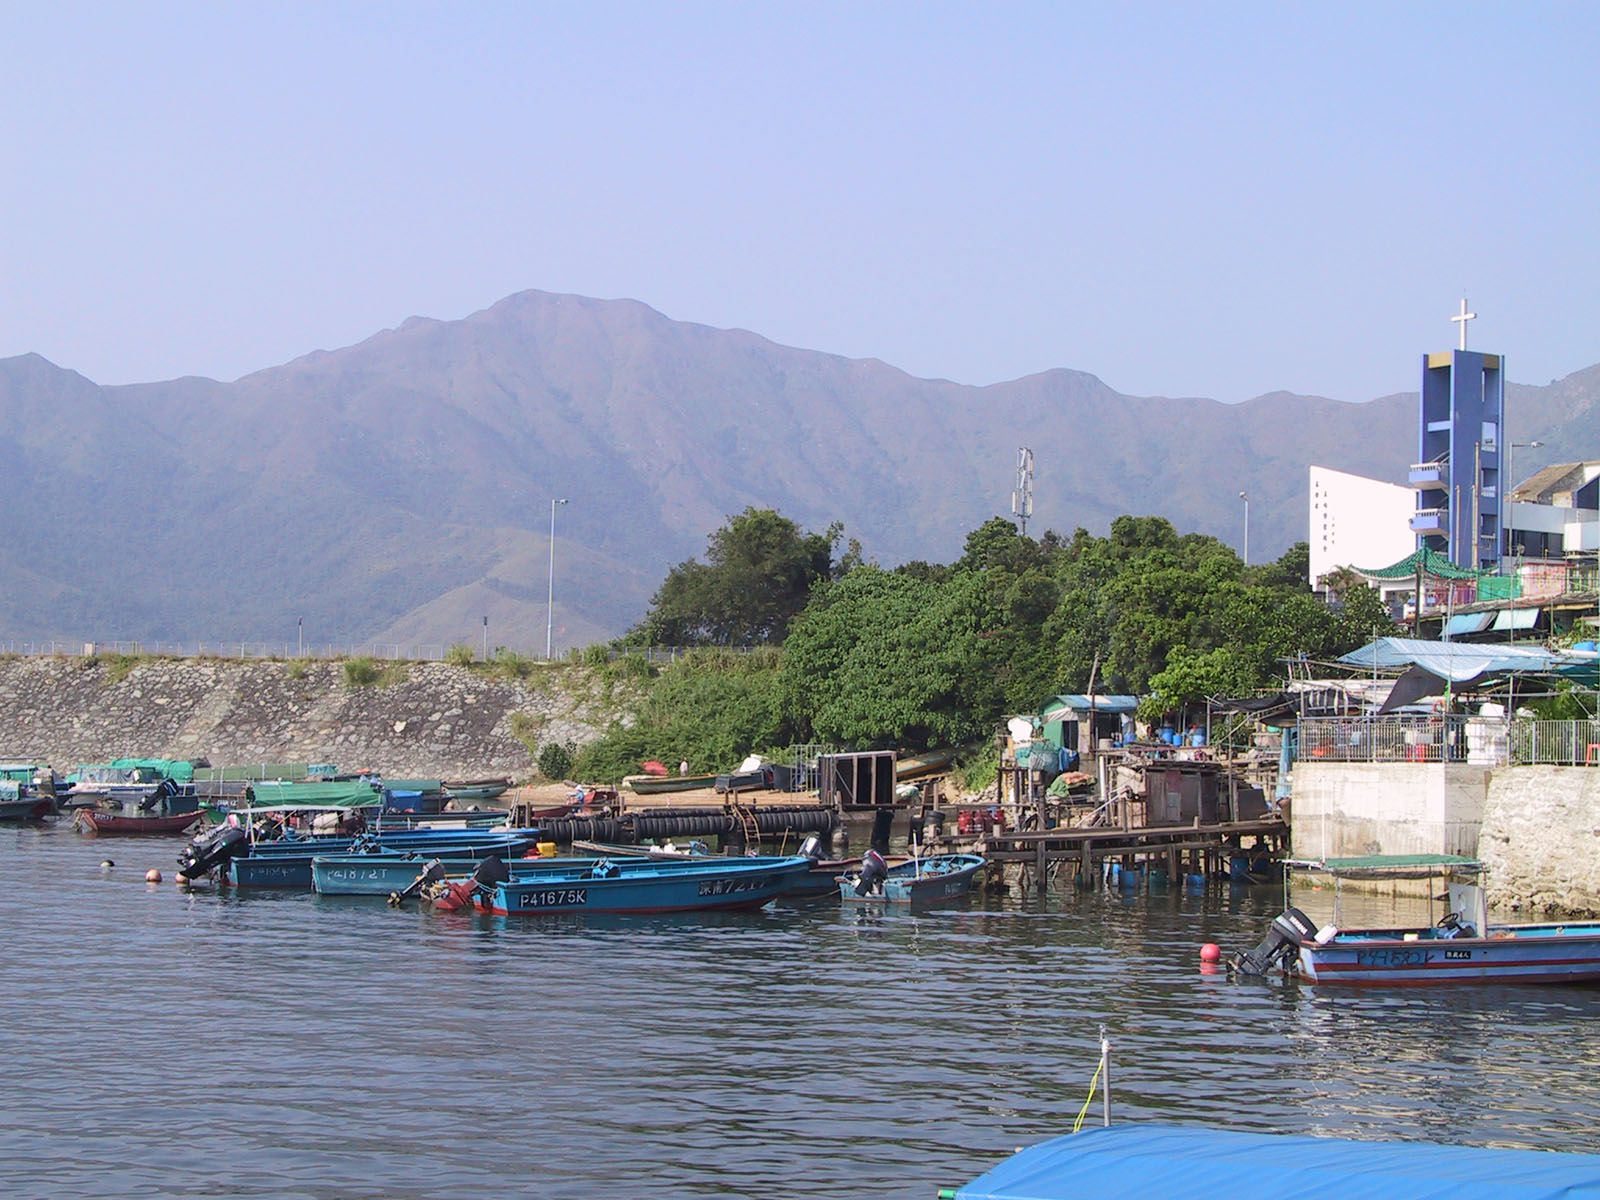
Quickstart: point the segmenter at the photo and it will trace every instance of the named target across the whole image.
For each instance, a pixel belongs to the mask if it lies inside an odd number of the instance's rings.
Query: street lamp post
[[[486,614],[482,618],[482,644],[483,648],[482,653],[484,662],[488,661],[487,643],[488,637],[488,619]]]
[[[551,659],[553,643],[553,590],[556,506],[567,504],[567,499],[553,499],[551,504],[548,582],[547,609],[547,627],[546,660]]]
[[[1248,567],[1249,557],[1249,499],[1247,491],[1241,491],[1237,493],[1243,502],[1243,564]]]
[[[303,617],[297,619],[297,634],[298,646],[297,657],[304,658],[303,627]]]
[[[1514,476],[1511,469],[1512,450],[1516,448],[1538,448],[1544,445],[1543,441],[1535,440],[1524,443],[1507,443],[1505,458],[1505,468],[1500,488],[1502,509],[1501,524],[1505,541],[1505,554],[1510,555],[1513,549],[1511,534],[1511,490],[1514,485]]]

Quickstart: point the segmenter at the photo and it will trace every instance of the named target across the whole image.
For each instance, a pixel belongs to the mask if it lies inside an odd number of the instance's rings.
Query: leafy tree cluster
[[[650,757],[724,770],[748,752],[809,740],[856,747],[949,745],[985,735],[1004,712],[1030,711],[1051,694],[1090,690],[1148,695],[1152,713],[1216,695],[1245,695],[1281,681],[1287,657],[1334,657],[1392,628],[1375,592],[1345,580],[1337,606],[1324,605],[1306,585],[1308,549],[1299,543],[1275,563],[1246,567],[1230,547],[1207,535],[1181,534],[1165,518],[1123,516],[1101,538],[1078,528],[1071,537],[1028,538],[1000,517],[969,533],[961,558],[950,564],[909,563],[892,571],[861,562],[855,548],[840,565],[830,561],[841,531],[807,535],[775,513],[751,509],[713,536],[705,567],[691,561],[673,569],[642,629],[666,641],[782,641],[781,656],[695,656],[660,675],[638,720],[585,751],[576,768],[594,778],[616,778]],[[762,562],[781,564],[781,580],[759,587]]]
[[[684,646],[747,646],[782,643],[793,617],[806,605],[813,582],[828,577],[833,567],[833,551],[842,535],[842,526],[835,524],[823,533],[803,533],[796,523],[771,510],[750,507],[710,536],[705,563],[692,558],[672,568],[656,593],[644,622],[629,637],[637,644]]]

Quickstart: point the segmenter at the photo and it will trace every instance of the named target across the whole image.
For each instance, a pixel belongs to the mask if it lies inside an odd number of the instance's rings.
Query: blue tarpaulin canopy
[[[1596,661],[1595,655],[1569,651],[1552,651],[1536,646],[1488,643],[1463,643],[1392,637],[1383,637],[1366,646],[1342,656],[1339,662],[1360,668],[1396,669],[1417,666],[1437,677],[1459,683],[1475,680],[1486,674],[1523,673],[1561,674],[1581,678],[1593,678]]]
[[[1600,1197],[1600,1156],[1544,1151],[1494,1149],[1401,1142],[1364,1142],[1341,1139],[1247,1133],[1160,1125],[1134,1124],[1085,1130],[1026,1149],[954,1193],[959,1200],[1080,1200],[1084,1197],[1113,1195],[1158,1197],[1163,1200],[1326,1200],[1542,1200],[1553,1198]]]

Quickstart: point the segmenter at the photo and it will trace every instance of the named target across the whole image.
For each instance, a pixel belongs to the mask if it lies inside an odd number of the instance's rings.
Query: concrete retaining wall
[[[1600,915],[1600,770],[1579,767],[1515,766],[1486,767],[1458,764],[1300,764],[1294,769],[1291,814],[1293,855],[1306,859],[1383,854],[1447,853],[1479,858],[1486,864],[1490,907],[1535,916]]]
[[[1415,763],[1301,763],[1294,766],[1291,808],[1293,850],[1296,857],[1310,859],[1378,854],[1476,854],[1491,768],[1471,765]]]
[[[0,658],[0,757],[49,762],[64,773],[79,763],[129,756],[208,758],[215,766],[304,761],[334,763],[342,770],[372,768],[394,776],[461,778],[497,775],[528,777],[534,760],[513,726],[538,747],[551,741],[586,743],[599,735],[613,715],[602,690],[587,669],[566,663],[542,669],[530,680],[505,679],[442,663],[407,663],[401,680],[388,686],[349,687],[340,662],[249,662],[197,659],[140,659],[119,665],[115,659]]]

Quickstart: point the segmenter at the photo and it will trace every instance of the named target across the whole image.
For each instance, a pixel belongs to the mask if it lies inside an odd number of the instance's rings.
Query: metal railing
[[[1600,720],[1541,721],[1522,718],[1512,720],[1451,714],[1436,716],[1313,717],[1299,720],[1298,755],[1303,762],[1445,762],[1491,766],[1509,763],[1559,765],[1600,766]]]
[[[1519,720],[1512,724],[1510,749],[1512,761],[1522,764],[1572,765],[1600,766],[1600,719],[1578,720]]]
[[[335,642],[326,643],[231,640],[186,641],[175,640],[0,639],[0,655],[85,657],[122,655],[178,658],[277,659],[337,660],[364,657],[382,660],[424,662],[445,660],[454,645],[469,645],[466,641],[451,644],[425,643]],[[698,651],[748,656],[761,648],[746,646],[689,647],[664,646],[620,648],[608,645],[603,651],[608,662],[636,656],[654,664],[669,664]],[[543,662],[542,650],[525,652],[498,645],[489,652],[491,658],[507,655]],[[590,651],[575,647],[557,654],[555,662],[585,661]],[[471,645],[475,661],[482,661],[482,650]]]
[[[1482,719],[1453,715],[1433,716],[1398,716],[1302,718],[1299,723],[1299,758],[1309,761],[1355,762],[1466,762],[1478,746],[1479,736],[1486,724]],[[1503,731],[1503,721],[1487,722],[1493,729]],[[1468,735],[1469,725],[1474,728],[1470,746]]]
[[[194,641],[140,640],[10,640],[0,640],[0,655],[89,657],[119,655],[182,658],[205,657],[239,659],[343,659],[361,657],[390,660],[421,661],[439,661],[445,657],[447,647],[441,644],[272,642],[239,640]]]

